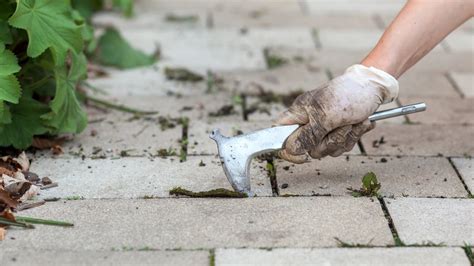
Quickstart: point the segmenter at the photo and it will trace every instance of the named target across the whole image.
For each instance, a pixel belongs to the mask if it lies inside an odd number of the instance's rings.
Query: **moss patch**
[[[237,192],[222,188],[215,189],[207,191],[195,192],[181,188],[182,187],[176,187],[169,191],[170,195],[181,196],[186,196],[194,198],[245,198],[249,196],[245,193]]]

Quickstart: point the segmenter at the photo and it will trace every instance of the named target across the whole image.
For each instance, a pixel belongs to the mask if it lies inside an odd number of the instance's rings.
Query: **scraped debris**
[[[166,67],[164,71],[165,71],[165,75],[168,80],[173,80],[189,82],[198,82],[204,80],[204,77],[187,69],[183,68],[174,68]]]
[[[245,198],[249,196],[245,193],[238,192],[230,190],[224,188],[220,188],[207,191],[195,192],[181,188],[182,187],[176,187],[169,191],[170,195],[181,196],[186,196],[194,198],[215,198],[213,197],[220,198]]]

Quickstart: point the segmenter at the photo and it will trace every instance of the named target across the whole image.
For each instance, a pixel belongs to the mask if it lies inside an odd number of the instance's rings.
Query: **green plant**
[[[367,196],[369,197],[374,196],[378,196],[378,191],[380,190],[381,186],[381,185],[378,181],[376,176],[373,172],[369,172],[363,176],[362,181],[362,187],[359,189],[348,188],[349,191],[351,191],[352,196],[356,197]]]
[[[76,89],[87,76],[87,63],[86,54],[95,55],[103,62],[124,68],[150,64],[155,60],[128,46],[115,30],[107,30],[103,38],[96,43],[92,27],[88,23],[91,14],[104,6],[105,0],[73,0],[72,4],[78,9],[73,8],[70,1],[58,0],[5,0],[0,3],[0,146],[12,146],[21,150],[30,146],[35,135],[56,135],[62,133],[79,133],[87,126],[87,117],[81,106],[79,97]],[[113,0],[112,5],[120,8],[127,16],[132,14],[132,0]],[[112,58],[109,52],[111,46],[120,48],[120,58]]]

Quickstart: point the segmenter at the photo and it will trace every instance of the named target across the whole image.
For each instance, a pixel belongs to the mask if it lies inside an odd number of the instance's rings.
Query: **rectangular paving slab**
[[[390,266],[401,265],[416,265],[420,266],[431,265],[453,265],[466,266],[470,265],[469,261],[461,248],[453,248],[443,247],[439,248],[423,247],[418,248],[339,248],[317,249],[291,248],[261,249],[216,249],[216,266],[223,265],[235,265],[236,260],[243,265],[349,265],[371,265],[375,266],[384,265]]]
[[[474,124],[474,99],[469,99],[440,97],[412,96],[410,97],[400,97],[399,100],[402,105],[419,102],[425,102],[427,105],[427,110],[424,112],[408,115],[409,120],[414,123],[429,124],[439,124],[443,125],[448,124],[453,125]]]
[[[221,134],[225,136],[230,137],[240,134],[247,133],[264,128],[271,127],[272,121],[270,120],[266,121],[250,122],[230,120],[218,120],[220,121],[209,122],[195,121],[191,121],[189,125],[188,135],[189,137],[188,154],[193,155],[218,155],[218,150],[215,141],[209,138],[209,135],[213,129],[219,129]]]
[[[285,95],[291,93],[309,91],[315,89],[319,86],[328,81],[327,75],[319,69],[314,69],[310,66],[303,64],[290,64],[268,70],[256,71],[221,72],[217,74],[222,83],[218,86],[222,89],[240,94],[241,93],[257,96],[263,93],[271,93]]]
[[[430,243],[461,246],[474,243],[474,201],[471,199],[450,199],[428,198],[401,198],[397,199],[386,199],[388,209],[396,229],[401,240],[406,244],[425,244]]]
[[[105,69],[107,75],[90,79],[88,79],[88,83],[110,96],[120,97],[141,96],[160,96],[164,97],[172,95],[193,96],[204,94],[207,88],[206,77],[206,69],[192,66],[186,66],[185,69],[201,76],[204,80],[193,82],[188,82],[168,80],[165,74],[165,68],[184,67],[160,62],[152,66],[125,70],[120,70],[109,68]]]
[[[209,252],[204,250],[200,251],[167,251],[149,250],[146,246],[138,248],[135,250],[127,250],[131,247],[118,247],[116,251],[71,251],[57,250],[55,251],[15,249],[0,250],[0,259],[3,266],[18,265],[55,265],[59,266],[66,265],[158,265],[167,265],[171,266],[178,265],[190,265],[209,266]]]
[[[33,162],[31,169],[41,177],[47,176],[59,183],[58,187],[41,191],[41,198],[49,198],[53,197],[66,198],[76,197],[91,198],[131,198],[154,197],[169,197],[169,190],[175,187],[180,187],[197,192],[220,188],[232,189],[225,175],[218,158],[211,156],[189,156],[185,162],[180,163],[178,157],[162,158],[139,158],[101,159],[97,160],[89,159],[82,160],[78,158],[72,159],[57,159],[41,158]],[[263,163],[254,162],[251,166],[251,183],[253,191],[259,196],[271,196],[272,192],[269,179]]]
[[[439,155],[452,156],[457,156],[474,155],[474,145],[472,138],[474,130],[474,126],[468,125],[419,125],[415,124],[411,125],[400,125],[384,124],[379,126],[362,137],[362,143],[368,155],[406,155],[435,156]],[[383,144],[374,146],[373,142],[379,142],[382,140]]]
[[[121,32],[124,37],[135,47],[150,53],[156,50],[157,45],[161,48],[162,63],[171,64],[177,66],[185,66],[192,69],[228,70],[245,69],[263,69],[265,64],[261,49],[250,40],[240,33],[238,29],[234,30],[185,30],[181,31],[171,30],[138,30],[134,29]]]
[[[76,225],[72,228],[60,228],[40,225],[34,230],[9,229],[5,241],[0,242],[0,251],[9,248],[69,250],[103,250],[120,249],[125,246],[135,248],[145,247],[163,249],[191,249],[225,247],[321,247],[337,245],[336,237],[345,242],[380,245],[393,244],[393,239],[386,220],[378,201],[364,198],[339,198],[317,197],[285,198],[263,197],[244,199],[162,199],[140,200],[85,200],[52,202],[40,207],[21,212],[25,216],[73,221]]]
[[[160,116],[160,114],[141,117],[126,113],[116,112],[106,114],[98,115],[90,119],[88,126],[85,130],[63,145],[64,153],[61,157],[80,156],[84,156],[94,158],[113,158],[129,156],[134,156],[157,155],[160,149],[173,150],[179,153],[181,137],[182,137],[182,128],[178,121],[166,116]]]
[[[377,157],[355,156],[342,156],[337,158],[329,157],[318,160],[314,160],[307,164],[297,165],[282,161],[277,161],[277,178],[280,189],[280,195],[315,195],[313,194],[351,196],[347,188],[359,189],[362,185],[362,177],[369,172],[375,173],[381,186],[380,193],[384,196],[394,196],[399,197],[403,196],[418,197],[466,197],[467,193],[447,158],[421,157]]]
[[[474,159],[472,158],[451,158],[451,160],[459,173],[461,176],[464,182],[472,194],[473,192],[474,194]]]
[[[459,99],[460,95],[453,86],[448,79],[445,73],[433,72],[408,71],[399,78],[399,87],[400,85],[399,96],[401,97],[414,96],[418,96],[421,98],[434,98],[432,97],[446,98],[446,97]],[[432,111],[431,105],[430,107],[430,111]]]

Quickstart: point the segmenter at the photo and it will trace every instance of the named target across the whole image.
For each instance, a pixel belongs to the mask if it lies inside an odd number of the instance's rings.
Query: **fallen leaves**
[[[9,226],[14,226],[26,228],[34,228],[32,223],[40,223],[52,225],[57,225],[70,226],[70,224],[56,221],[44,220],[26,217],[20,217],[23,219],[16,219],[12,211],[16,211],[42,205],[45,201],[27,204],[24,202],[35,197],[41,189],[55,185],[49,177],[44,177],[40,179],[37,174],[29,171],[30,165],[30,161],[23,151],[18,157],[6,156],[0,157],[0,240],[4,239],[6,231],[5,228]]]

